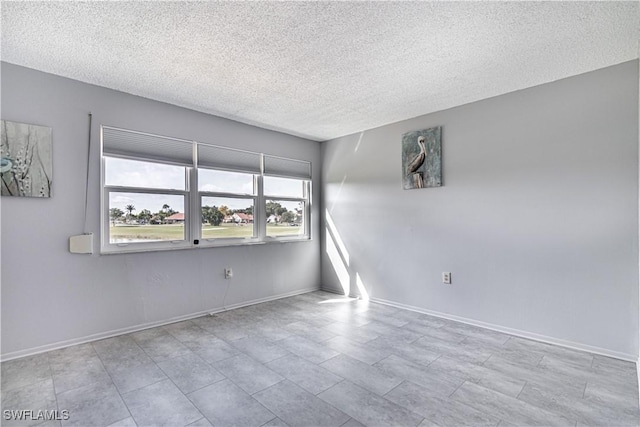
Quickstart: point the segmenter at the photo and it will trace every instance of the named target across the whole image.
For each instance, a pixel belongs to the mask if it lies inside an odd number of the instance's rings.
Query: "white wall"
[[[8,64],[1,63],[2,119],[53,127],[53,197],[49,199],[3,197],[1,201],[2,308],[2,354],[5,359],[121,330],[126,330],[204,311],[220,309],[227,282],[223,277],[223,267],[230,266],[235,270],[225,305],[230,305],[318,288],[320,284],[319,202],[312,207],[312,241],[291,243],[119,255],[75,255],[68,252],[69,235],[82,233],[87,152],[88,113],[93,112],[92,152],[89,185],[89,230],[95,234],[95,253],[99,250],[99,125],[103,124],[313,161],[315,183],[319,181],[320,149],[319,143],[255,127]]]
[[[335,232],[323,245],[323,285],[326,289],[341,290],[340,275],[355,294],[358,276],[371,297],[513,330],[532,336],[635,360],[638,352],[638,61],[627,63],[336,139],[323,144],[323,212],[335,225]],[[443,126],[443,187],[404,191],[401,185],[401,138],[403,133],[435,126]],[[347,256],[336,256],[335,234],[340,235]],[[441,272],[452,271],[453,285],[441,284]]]

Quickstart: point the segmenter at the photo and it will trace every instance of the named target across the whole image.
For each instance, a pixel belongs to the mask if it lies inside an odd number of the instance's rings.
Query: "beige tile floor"
[[[524,426],[639,426],[638,390],[635,364],[533,341],[388,306],[347,299],[325,292],[314,292],[156,328],[2,363],[2,425],[155,426]],[[57,410],[60,419],[68,412],[69,419],[24,421],[6,420],[7,411],[13,410]]]

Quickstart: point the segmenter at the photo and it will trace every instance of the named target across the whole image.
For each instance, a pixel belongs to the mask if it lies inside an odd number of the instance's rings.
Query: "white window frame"
[[[191,236],[189,224],[190,213],[189,192],[176,190],[161,190],[146,188],[134,187],[104,186],[103,195],[103,212],[102,253],[131,252],[137,252],[151,250],[167,250],[191,247]],[[185,236],[184,240],[171,240],[140,242],[110,243],[110,235],[109,198],[112,193],[137,193],[167,195],[184,195],[185,217],[184,232]]]
[[[214,197],[229,198],[253,201],[253,221],[252,226],[253,232],[251,237],[210,238],[206,238],[202,237],[202,215],[199,216],[199,220],[197,234],[199,237],[199,246],[205,247],[210,246],[227,246],[253,244],[260,243],[260,238],[256,218],[256,213],[258,205],[258,197],[257,186],[258,176],[252,173],[254,184],[254,194],[222,192],[198,191],[198,198],[199,204],[198,209],[201,210],[203,206],[202,197]],[[225,171],[224,169],[206,168],[202,169]]]
[[[245,152],[260,156],[260,172],[206,166],[199,169],[240,172],[253,175],[254,183],[254,194],[249,194],[219,191],[200,191],[198,184],[198,146],[207,146],[228,150],[243,151],[232,148],[219,146],[192,141],[193,155],[193,162],[192,166],[179,165],[185,168],[185,190],[106,185],[106,158],[108,157],[163,164],[173,164],[169,161],[155,160],[133,156],[105,154],[103,148],[103,128],[110,128],[142,135],[158,136],[141,132],[125,130],[103,125],[101,132],[101,253],[108,254],[228,246],[263,244],[271,242],[311,241],[311,214],[312,202],[310,162],[283,158],[276,158],[294,162],[307,163],[309,168],[309,178],[303,178],[293,175],[288,177],[286,174],[268,175],[301,180],[303,184],[303,198],[272,195],[265,195],[263,181],[265,174],[264,167],[266,154]],[[145,242],[110,243],[110,233],[109,198],[112,193],[135,193],[169,195],[180,195],[184,197],[185,221],[184,225],[185,239]],[[253,199],[253,237],[221,238],[202,238],[202,197],[217,197],[247,199]],[[266,231],[267,220],[266,215],[266,200],[304,202],[303,217],[303,233],[295,235],[267,236]],[[275,156],[267,155],[275,160]]]
[[[293,235],[271,236],[266,235],[266,223],[265,226],[265,241],[285,241],[308,240],[310,239],[310,216],[311,212],[310,208],[311,202],[311,181],[301,178],[294,177],[278,176],[279,177],[300,180],[303,187],[303,194],[302,198],[265,194],[263,196],[263,205],[266,211],[266,204],[268,200],[291,202],[302,202],[304,207],[303,210],[303,234]]]

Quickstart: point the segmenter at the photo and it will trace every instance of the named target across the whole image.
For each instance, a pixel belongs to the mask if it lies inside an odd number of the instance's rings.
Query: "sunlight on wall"
[[[333,237],[328,228],[326,228],[326,251],[334,270],[343,289],[345,295],[349,295],[350,291],[350,276],[346,266],[342,259],[334,241]]]
[[[340,195],[341,193],[347,178],[347,175],[345,175],[342,180],[336,192],[336,194],[334,200],[332,204],[331,209],[332,210],[334,209],[335,205],[340,199]]]
[[[364,132],[361,132],[359,136],[359,138],[354,150],[354,152],[357,152],[359,148],[363,138],[364,134]]]
[[[326,223],[329,231],[333,237],[335,243],[339,249],[340,253],[344,259],[345,266],[349,267],[350,260],[348,251],[347,251],[343,241],[339,234],[331,216],[327,209],[325,212]]]
[[[365,301],[369,301],[369,296],[359,274],[360,273],[356,273],[356,285],[360,293],[361,299]]]
[[[343,241],[328,210],[325,211],[326,225],[325,232],[326,252],[342,288],[345,296],[349,296],[351,289],[351,275],[349,270],[350,258]],[[369,295],[359,274],[355,272],[355,284],[362,300],[369,301]]]

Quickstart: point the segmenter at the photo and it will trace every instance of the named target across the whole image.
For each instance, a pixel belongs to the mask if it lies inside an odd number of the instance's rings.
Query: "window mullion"
[[[167,189],[157,188],[135,187],[111,186],[105,185],[104,188],[112,192],[138,193],[153,194],[186,195],[188,194],[188,191],[182,190]]]
[[[306,200],[305,204],[305,212],[303,213],[304,217],[304,234],[311,240],[311,206],[312,202],[311,195],[312,197],[311,188],[312,184],[310,180],[306,182],[304,187],[305,191],[305,196]]]
[[[202,218],[201,198],[198,191],[199,187],[198,178],[198,144],[194,142],[193,145],[193,166],[188,169],[189,173],[188,178],[189,204],[191,211],[188,218],[191,235],[191,245],[195,245],[195,240],[201,240]]]
[[[242,199],[255,198],[256,196],[255,194],[233,193],[220,192],[212,191],[201,191],[197,192],[202,196],[207,197],[220,197],[233,198]]]
[[[102,219],[101,224],[102,228],[101,243],[101,248],[107,247],[110,243],[110,223],[111,219],[109,213],[109,204],[110,192],[107,187],[103,187],[102,198],[101,202],[102,210]]]
[[[265,202],[268,200],[284,201],[291,202],[307,202],[308,199],[305,197],[285,197],[269,195],[265,195],[264,198]]]
[[[266,201],[264,196],[263,179],[263,175],[256,175],[257,196],[254,210],[255,212],[254,218],[254,222],[257,228],[257,236],[259,241],[264,241],[266,238]]]
[[[105,179],[106,170],[105,165],[105,159],[102,155],[103,146],[102,137],[102,132],[100,132],[100,146],[101,150],[100,165],[100,184],[101,188],[100,213],[100,224],[101,226],[100,243],[101,252],[108,244],[110,239],[109,228],[110,223],[109,210],[109,192],[105,185],[106,180]]]

